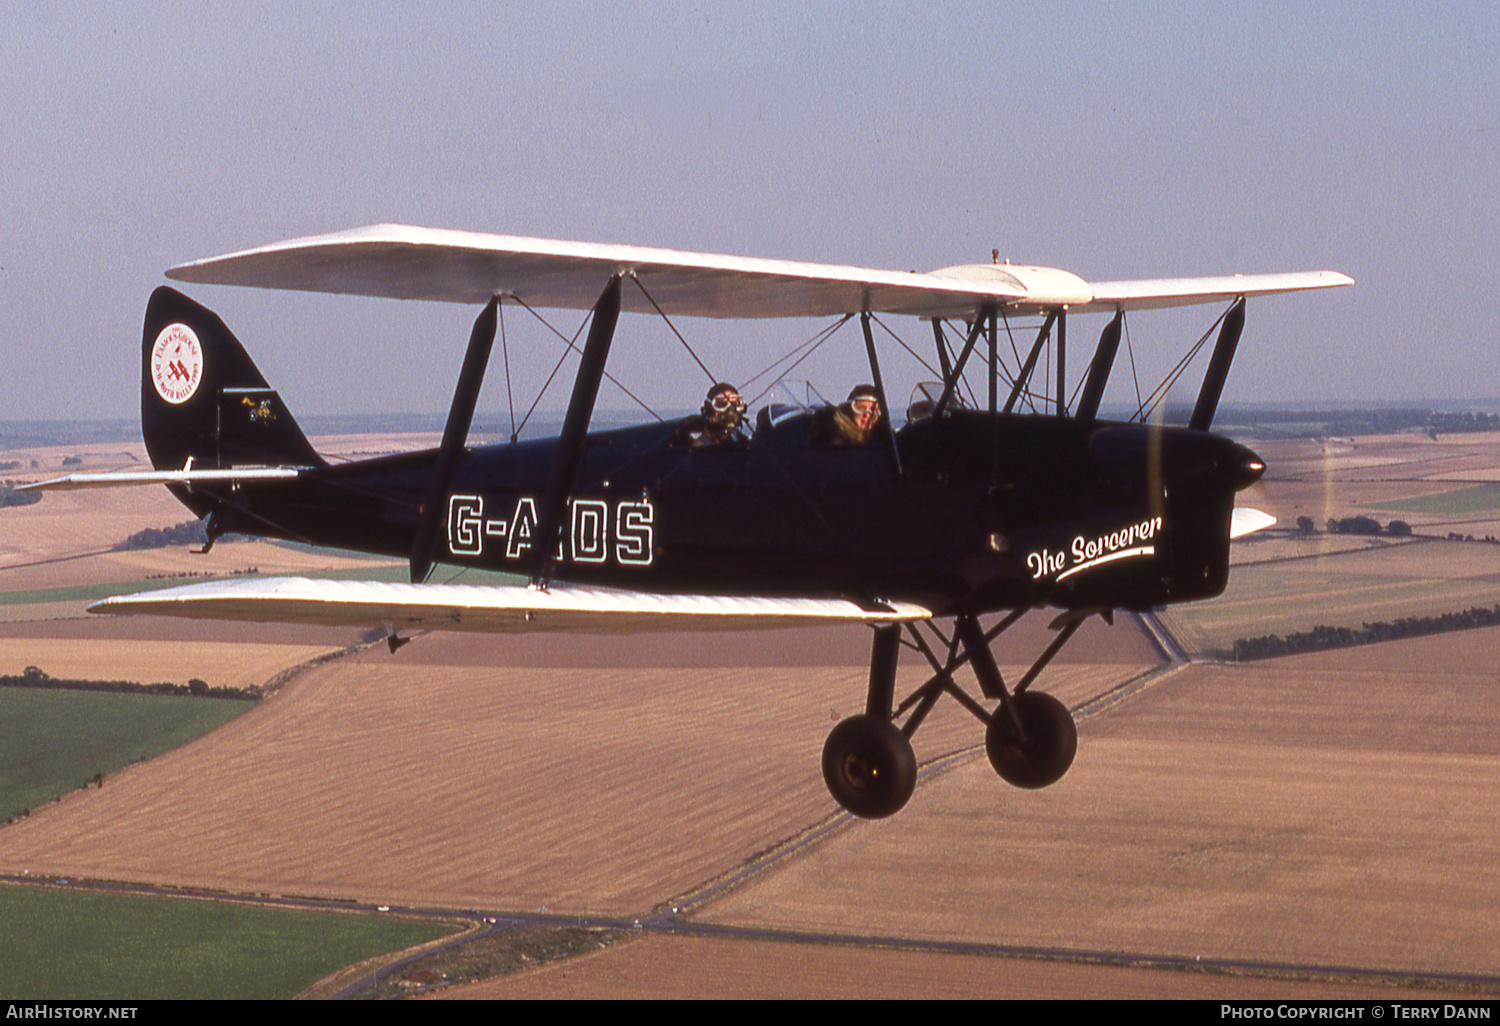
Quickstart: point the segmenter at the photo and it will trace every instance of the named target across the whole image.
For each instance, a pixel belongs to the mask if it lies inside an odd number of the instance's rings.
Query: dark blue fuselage
[[[1037,416],[997,415],[962,410],[897,431],[900,473],[889,443],[860,448],[810,445],[808,414],[762,422],[748,445],[698,449],[671,444],[676,424],[658,424],[590,434],[560,530],[553,577],[643,590],[736,594],[842,596],[870,604],[891,598],[919,602],[943,614],[1039,605],[1141,608],[1217,595],[1227,581],[1229,524],[1235,491],[1255,481],[1262,465],[1250,450],[1204,431]],[[308,470],[296,481],[245,487],[221,503],[210,493],[181,495],[195,509],[219,508],[225,528],[403,557],[410,554],[420,504],[435,461],[431,451]],[[518,571],[529,563],[538,505],[556,454],[555,440],[541,440],[474,449],[462,457],[449,490],[438,559],[449,564]]]

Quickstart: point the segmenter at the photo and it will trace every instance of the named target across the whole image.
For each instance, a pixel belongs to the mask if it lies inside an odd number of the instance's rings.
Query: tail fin
[[[324,463],[242,346],[216,314],[173,289],[163,285],[152,294],[145,315],[142,352],[142,426],[148,453],[156,470],[181,469],[190,458],[196,468],[224,468],[249,465],[316,466]]]

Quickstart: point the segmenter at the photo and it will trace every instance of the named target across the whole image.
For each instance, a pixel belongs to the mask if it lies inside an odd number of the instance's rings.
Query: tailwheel
[[[1077,734],[1073,718],[1064,704],[1049,694],[1037,692],[1024,692],[1014,696],[1009,703],[1022,727],[1022,733],[1018,735],[1014,720],[1003,706],[994,711],[986,733],[986,748],[989,759],[997,774],[1008,783],[1021,788],[1035,789],[1050,786],[1066,774],[1076,754]]]
[[[862,818],[883,818],[898,812],[908,801],[915,788],[917,767],[914,751],[906,736],[890,720],[867,714],[859,714],[842,720],[830,733],[824,747],[822,762],[825,781],[832,795],[843,808]]]

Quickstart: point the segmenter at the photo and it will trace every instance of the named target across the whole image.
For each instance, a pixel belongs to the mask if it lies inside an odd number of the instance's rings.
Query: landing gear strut
[[[942,694],[950,695],[986,726],[985,747],[992,767],[1001,778],[1016,787],[1034,789],[1050,786],[1064,776],[1073,762],[1077,745],[1076,725],[1066,706],[1054,696],[1026,690],[1087,617],[1096,612],[1112,622],[1111,610],[1081,610],[1063,614],[1053,625],[1060,633],[1012,689],[1006,686],[989,645],[1027,612],[1023,609],[1012,612],[986,632],[974,615],[957,616],[951,638],[929,622],[926,627],[948,650],[941,660],[915,625],[906,625],[910,640],[904,643],[898,625],[876,628],[866,711],[841,721],[829,735],[823,751],[823,773],[830,792],[843,808],[863,818],[884,818],[902,809],[912,795],[916,780],[916,761],[910,739]],[[893,710],[896,667],[902,643],[920,652],[934,669],[934,675]],[[953,672],[969,663],[985,697],[999,702],[988,710],[953,681]],[[909,712],[899,728],[894,721]]]
[[[845,718],[832,730],[825,744],[822,763],[825,780],[831,794],[847,811],[864,818],[882,818],[898,812],[910,798],[915,788],[917,764],[909,738],[892,721],[892,705],[900,641],[900,627],[892,625],[875,629],[866,713]]]

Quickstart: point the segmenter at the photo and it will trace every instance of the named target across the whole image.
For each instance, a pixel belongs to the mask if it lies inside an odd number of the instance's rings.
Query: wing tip
[[[1277,523],[1277,518],[1269,513],[1249,507],[1235,507],[1232,512],[1230,530],[1230,539],[1235,540],[1268,528]]]

